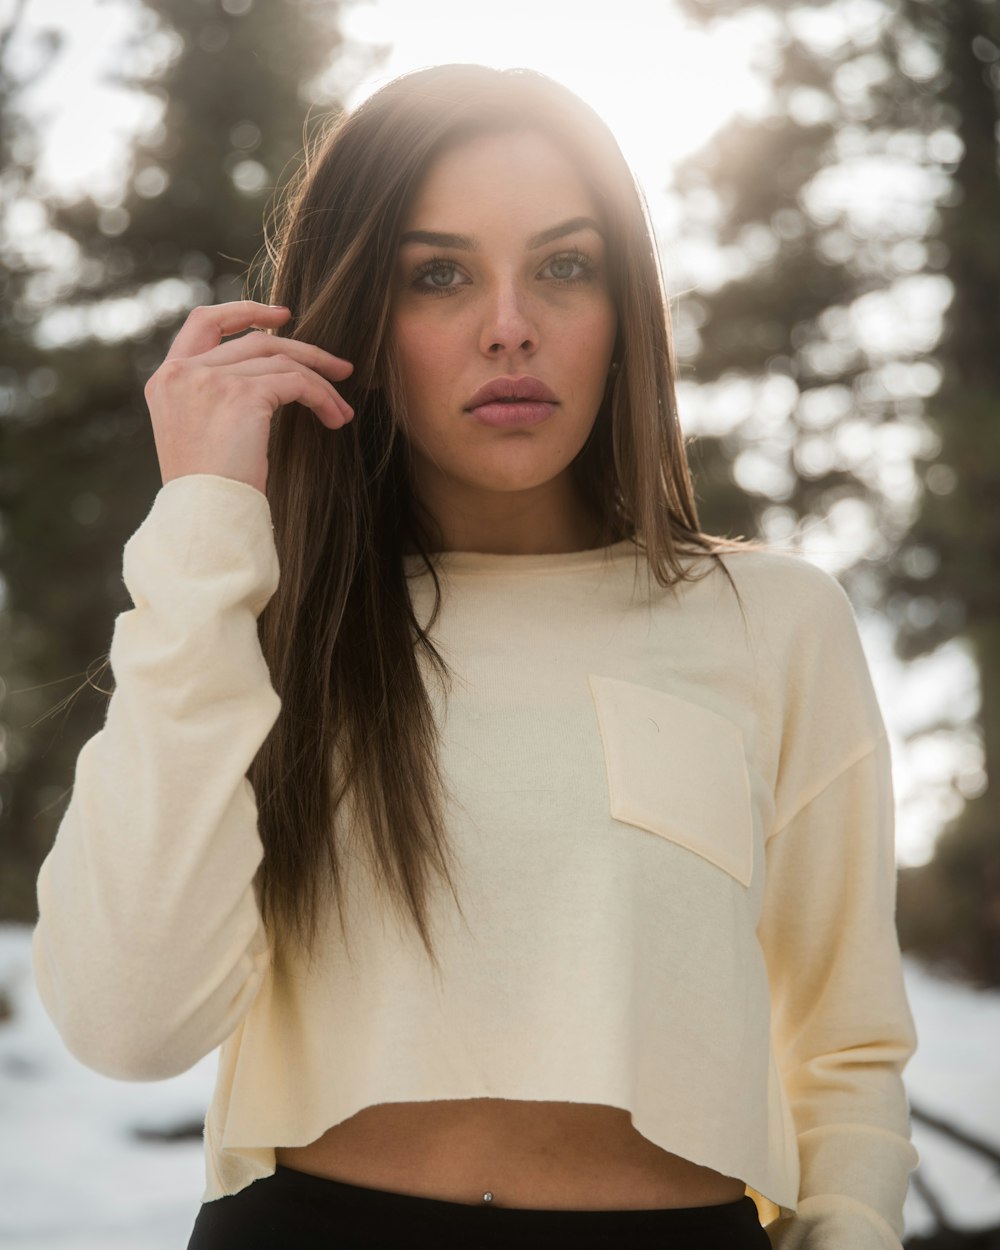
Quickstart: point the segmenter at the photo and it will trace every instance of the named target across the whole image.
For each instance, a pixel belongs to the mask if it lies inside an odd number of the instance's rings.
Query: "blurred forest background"
[[[900,871],[898,921],[902,948],[981,985],[1000,986],[1000,816],[994,787],[1000,783],[1000,32],[1000,6],[990,0],[883,0],[884,23],[867,25],[864,37],[822,51],[796,37],[792,7],[777,0],[767,5],[785,26],[773,58],[774,113],[762,123],[734,123],[677,172],[676,187],[693,204],[687,216],[719,246],[741,253],[738,278],[682,301],[679,337],[698,387],[733,373],[759,383],[750,412],[723,435],[699,438],[693,461],[707,527],[781,538],[805,528],[865,535],[860,556],[841,576],[859,612],[876,611],[892,624],[897,656],[911,661],[959,639],[977,667],[981,697],[974,728],[982,751],[981,769],[954,779],[960,810],[939,835],[931,862]],[[820,187],[849,205],[851,183],[886,187],[918,177],[927,184],[926,208],[888,218],[819,204]],[[680,0],[690,14],[716,21],[745,7],[733,0]],[[938,739],[963,727],[951,710],[929,717],[917,732]],[[874,314],[904,323],[891,338],[877,332]],[[763,422],[760,402],[769,387],[776,393]]]
[[[704,528],[794,544],[802,534],[847,541],[857,558],[839,572],[858,610],[890,621],[898,657],[910,661],[948,645],[963,647],[977,668],[981,697],[971,725],[959,706],[932,709],[917,731],[935,742],[960,733],[975,744],[974,766],[955,770],[955,809],[927,863],[900,871],[898,921],[903,948],[981,987],[1000,987],[1000,818],[992,792],[1000,775],[1000,5],[987,0],[870,0],[863,34],[822,45],[805,37],[787,0],[752,0],[772,21],[770,114],[734,120],[672,173],[678,236],[718,248],[727,257],[727,280],[679,292],[673,264],[670,285],[683,392],[738,382],[746,399],[722,426],[706,422],[691,447]],[[14,2],[0,47],[0,920],[35,922],[35,878],[66,806],[79,746],[102,725],[111,678],[104,663],[115,615],[131,606],[120,577],[122,546],[146,514],[160,481],[143,390],[189,307],[241,297],[271,199],[295,167],[305,134],[338,110],[338,100],[311,94],[311,84],[343,54],[335,4],[290,0],[136,0],[142,14],[121,80],[161,103],[161,119],[136,142],[121,193],[61,202],[38,193],[34,169],[44,140],[21,103],[26,88],[58,61],[58,36],[35,33],[29,68],[10,66],[8,52],[26,5]],[[867,218],[847,207],[851,187],[920,181],[923,209]],[[752,6],[745,0],[675,0],[692,19],[708,27]],[[892,337],[871,333],[875,311],[894,326]],[[810,10],[834,9],[846,0],[819,0]]]
[[[1000,986],[1000,818],[993,791],[1000,780],[1000,9],[994,0],[821,0],[800,7],[782,0],[674,0],[693,20],[708,27],[754,7],[769,19],[770,104],[764,115],[738,117],[671,175],[676,214],[670,276],[681,371],[681,410],[697,434],[691,449],[705,529],[852,552],[839,571],[859,611],[889,622],[901,660],[960,646],[978,671],[980,701],[970,721],[961,700],[931,709],[915,731],[934,745],[959,739],[952,810],[928,863],[900,870],[899,926],[904,948],[978,986]],[[66,202],[40,192],[35,169],[44,138],[24,106],[25,92],[59,57],[59,36],[36,30],[15,69],[9,51],[25,20],[26,2],[15,0],[0,35],[0,920],[35,923],[35,877],[65,809],[79,747],[102,723],[112,678],[104,663],[115,615],[131,606],[120,577],[121,548],[147,512],[161,481],[142,390],[190,306],[239,297],[261,243],[261,223],[275,190],[294,170],[305,134],[340,108],[314,85],[344,53],[337,2],[295,0],[144,0],[122,81],[159,102],[161,118],[137,141],[120,191]],[[715,280],[685,270],[684,256],[715,254]],[[905,212],[894,189],[914,189]]]
[[[780,0],[757,0],[773,17],[771,115],[733,121],[673,173],[679,231],[670,251],[670,283],[685,418],[688,391],[741,382],[743,399],[722,430],[708,422],[691,447],[705,528],[792,543],[802,534],[844,538],[857,557],[839,573],[861,614],[874,610],[892,624],[898,655],[909,660],[958,640],[975,660],[982,698],[971,728],[960,709],[930,716],[918,730],[932,740],[971,729],[982,756],[954,778],[959,807],[928,864],[900,871],[899,926],[903,947],[983,985],[1000,986],[1000,817],[988,781],[1000,776],[1000,6],[985,0],[872,0],[862,36],[823,47],[797,34],[796,8]],[[304,137],[338,111],[338,101],[310,94],[310,85],[343,54],[335,4],[295,0],[145,0],[121,82],[158,100],[161,118],[134,147],[127,181],[116,194],[64,203],[38,196],[33,173],[44,138],[20,104],[20,95],[58,59],[58,37],[35,34],[32,67],[13,72],[5,55],[27,7],[18,2],[0,40],[0,920],[35,921],[34,879],[64,811],[78,748],[102,723],[110,677],[104,662],[115,614],[131,606],[120,577],[121,548],[147,512],[160,480],[142,389],[190,306],[241,297],[273,193],[295,169]],[[850,188],[910,179],[926,185],[922,206],[890,217],[850,210]],[[726,255],[727,281],[683,289],[684,239],[706,241]],[[749,7],[743,0],[676,0],[689,17],[710,25]],[[870,332],[875,311],[901,331],[893,338]]]

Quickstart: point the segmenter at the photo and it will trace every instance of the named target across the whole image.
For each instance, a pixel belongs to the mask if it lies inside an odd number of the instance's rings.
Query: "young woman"
[[[336,125],[287,201],[273,258],[272,306],[249,302],[194,309],[146,389],[164,484],[123,556],[134,608],[117,618],[110,656],[117,684],[103,729],[81,750],[72,799],[40,878],[34,962],[41,996],[71,1050],[94,1069],[128,1080],[180,1073],[221,1043],[217,1087],[206,1121],[207,1184],[189,1248],[589,1245],[880,1250],[899,1246],[907,1175],[915,1164],[901,1071],[915,1044],[895,935],[891,781],[886,739],[848,602],[834,580],[799,559],[713,539],[700,531],[677,416],[667,310],[643,203],[610,132],[576,96],[536,73],[450,65],[397,79]]]

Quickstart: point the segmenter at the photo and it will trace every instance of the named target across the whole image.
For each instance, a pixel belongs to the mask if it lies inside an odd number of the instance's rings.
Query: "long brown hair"
[[[572,158],[606,220],[611,287],[618,313],[617,368],[588,439],[573,463],[579,487],[601,525],[602,545],[632,537],[662,587],[694,575],[691,553],[715,556],[728,544],[701,533],[675,401],[675,365],[664,286],[643,198],[611,132],[591,109],[567,89],[536,72],[450,64],[396,78],[336,124],[308,156],[277,212],[275,232],[268,237],[269,302],[289,305],[294,317],[282,333],[322,346],[354,363],[354,375],[339,388],[357,412],[350,424],[331,432],[299,405],[288,405],[272,419],[267,487],[281,570],[280,585],[258,621],[262,650],[283,708],[250,769],[265,852],[256,883],[272,944],[295,938],[311,956],[326,897],[341,915],[343,838],[347,827],[399,913],[411,919],[433,961],[428,893],[435,876],[455,893],[443,820],[444,788],[437,757],[437,729],[418,656],[446,682],[448,671],[430,636],[442,596],[432,557],[441,536],[414,496],[390,334],[390,312],[398,239],[406,214],[432,163],[447,146],[484,133],[541,130]],[[423,556],[436,591],[433,614],[423,628],[411,607],[403,557],[408,550]]]

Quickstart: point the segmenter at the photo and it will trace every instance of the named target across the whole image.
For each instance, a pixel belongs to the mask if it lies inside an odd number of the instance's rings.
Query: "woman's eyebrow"
[[[421,244],[470,251],[480,251],[480,242],[473,237],[461,234],[423,230],[411,230],[403,233],[400,238],[400,247],[410,244]],[[604,231],[594,218],[587,216],[578,216],[566,220],[527,239],[526,250],[534,250],[552,241],[583,229],[591,229],[604,239]]]
[[[409,244],[425,244],[440,247],[445,247],[469,251],[479,251],[479,245],[478,241],[468,236],[459,234],[422,230],[411,230],[403,233],[400,237],[400,248]]]
[[[545,230],[529,239],[527,243],[527,250],[532,250],[543,246],[557,239],[584,229],[590,229],[596,232],[604,241],[605,235],[603,230],[596,220],[588,216],[576,216]]]

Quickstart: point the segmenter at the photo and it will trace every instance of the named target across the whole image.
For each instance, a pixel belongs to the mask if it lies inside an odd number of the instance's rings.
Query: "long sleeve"
[[[251,485],[206,473],[174,479],[160,489],[145,520],[124,548],[123,577],[135,607],[118,615],[109,652],[115,685],[102,729],[86,742],[77,758],[72,796],[37,882],[39,920],[33,936],[33,968],[42,1002],[71,1052],[90,1068],[119,1079],[162,1079],[183,1072],[230,1035],[250,1008],[269,966],[269,950],[252,883],[264,851],[257,830],[257,806],[246,772],[281,710],[258,641],[256,620],[278,585],[278,566],[267,499]]]
[[[901,1072],[917,1041],[904,987],[894,919],[895,881],[892,784],[888,743],[882,732],[873,743],[865,745],[769,839],[766,850],[766,886],[759,936],[766,956],[772,999],[772,1027],[778,1063],[796,1126],[801,1173],[798,1211],[766,1226],[774,1250],[899,1250],[908,1175],[918,1160],[910,1138],[908,1107]]]

